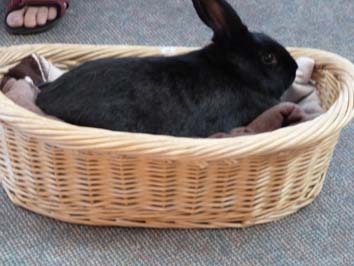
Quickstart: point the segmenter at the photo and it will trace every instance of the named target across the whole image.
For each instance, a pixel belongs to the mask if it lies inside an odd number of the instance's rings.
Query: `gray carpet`
[[[322,194],[313,204],[300,212],[276,223],[259,226],[243,230],[190,231],[107,228],[96,228],[66,224],[38,216],[10,204],[2,189],[0,191],[0,265],[215,265],[321,265],[325,266],[354,265],[354,123],[344,131],[335,154]],[[198,19],[189,0],[150,0],[138,1],[116,0],[72,0],[72,6],[64,20],[53,31],[35,36],[19,37],[9,36],[0,26],[0,46],[27,43],[57,42],[76,43],[114,44],[189,45],[204,45],[211,35]],[[320,48],[338,53],[354,61],[354,0],[271,0],[267,1],[255,0],[233,0],[241,16],[251,28],[267,32],[289,46],[303,46]],[[0,12],[4,14],[4,0]]]

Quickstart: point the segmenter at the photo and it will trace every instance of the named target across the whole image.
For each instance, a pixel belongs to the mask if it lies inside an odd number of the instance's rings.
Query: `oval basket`
[[[210,228],[243,227],[273,221],[290,214],[311,203],[320,192],[341,130],[352,119],[354,112],[354,66],[344,58],[327,52],[311,49],[289,48],[294,57],[309,56],[317,60],[313,77],[317,82],[323,107],[329,111],[315,120],[269,133],[228,139],[194,139],[116,132],[75,126],[41,117],[17,106],[0,93],[0,169],[2,185],[13,203],[35,212],[67,222],[103,226],[122,226],[168,228]],[[0,48],[0,77],[22,58],[32,53],[41,54],[62,68],[66,69],[85,61],[105,57],[140,56],[186,52],[192,48],[170,48],[127,46],[58,45],[34,45]]]

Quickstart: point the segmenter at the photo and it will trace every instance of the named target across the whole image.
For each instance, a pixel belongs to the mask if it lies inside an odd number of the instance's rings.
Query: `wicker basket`
[[[317,81],[323,106],[328,112],[314,121],[264,134],[227,139],[194,139],[114,132],[105,130],[79,127],[41,117],[17,106],[0,93],[0,170],[2,185],[13,203],[35,212],[67,222],[103,226],[122,226],[168,228],[209,228],[242,227],[273,221],[290,214],[311,203],[320,192],[341,130],[352,119],[354,112],[354,66],[348,61],[336,55],[318,50],[294,48],[290,50],[295,57],[302,55],[316,59],[317,64],[313,78]],[[22,58],[34,52],[41,54],[62,68],[69,68],[79,63],[97,58],[133,55],[143,56],[174,51],[155,47],[61,45],[35,45],[0,48],[0,77]],[[176,52],[186,52],[189,48],[176,48]]]

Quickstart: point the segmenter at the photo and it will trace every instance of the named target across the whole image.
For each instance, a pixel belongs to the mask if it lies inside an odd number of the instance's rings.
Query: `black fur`
[[[122,131],[192,137],[206,137],[218,132],[227,132],[233,128],[245,125],[269,108],[278,103],[281,96],[294,80],[297,67],[296,62],[282,46],[264,34],[249,32],[230,5],[222,0],[193,0],[195,6],[201,19],[214,30],[213,43],[202,49],[183,55],[171,57],[159,57],[104,59],[86,63],[65,74],[57,80],[42,87],[37,99],[38,106],[45,112],[73,124]],[[272,53],[273,63],[265,61],[264,56]]]

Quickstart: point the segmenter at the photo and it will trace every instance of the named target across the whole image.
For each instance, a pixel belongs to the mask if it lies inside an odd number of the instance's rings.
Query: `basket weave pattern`
[[[115,132],[105,130],[79,127],[41,117],[17,106],[0,93],[0,180],[12,202],[35,212],[64,221],[81,224],[167,228],[209,228],[242,227],[273,221],[295,212],[313,201],[320,192],[341,130],[354,115],[354,67],[349,61],[330,53],[310,49],[290,48],[294,56],[310,56],[316,60],[316,69],[313,77],[317,82],[323,107],[329,112],[313,121],[265,134],[227,139],[194,139]],[[85,61],[106,57],[119,57],[132,55],[143,56],[162,53],[159,47],[58,45],[29,45],[0,48],[0,77],[11,67],[24,57],[34,52],[43,55],[60,67],[66,69]],[[186,52],[190,48],[176,48],[177,53]]]

